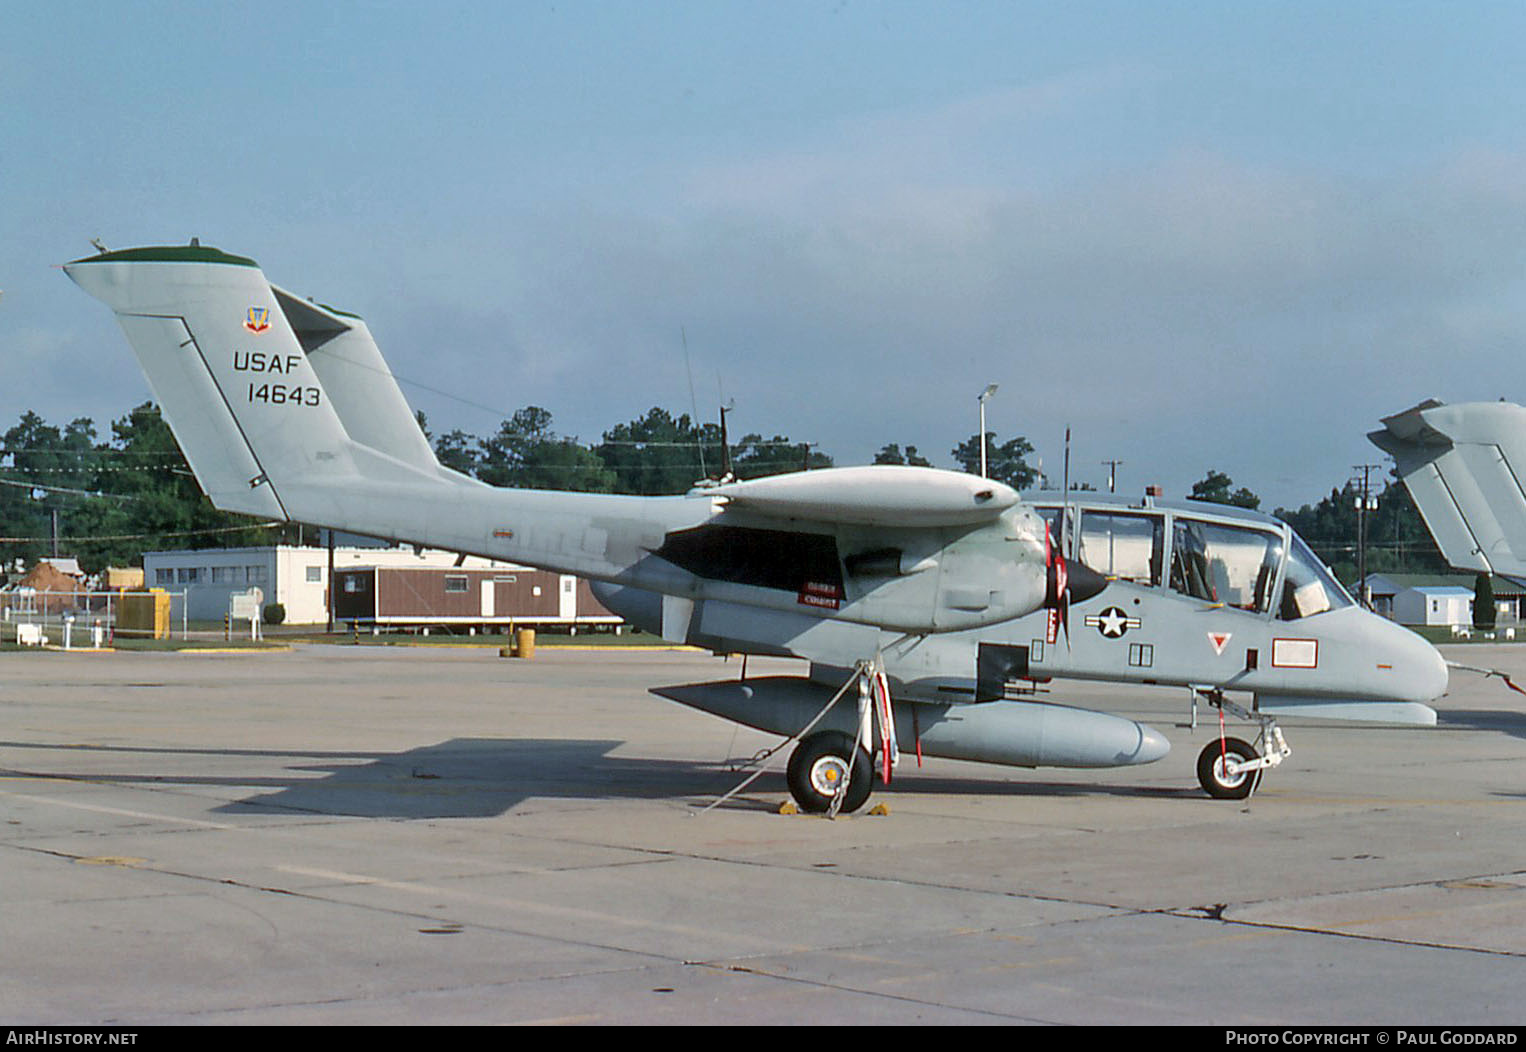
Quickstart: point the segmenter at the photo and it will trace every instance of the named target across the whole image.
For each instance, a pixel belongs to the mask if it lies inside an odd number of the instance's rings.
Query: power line
[[[56,539],[61,542],[111,541],[215,535],[283,526],[287,524],[276,519],[247,525],[195,530],[167,531],[142,533],[60,536]],[[55,539],[50,535],[37,537],[0,536],[0,543],[45,543]]]
[[[34,482],[13,480],[0,478],[0,485],[4,485],[24,489],[73,494],[93,498],[100,498],[118,500],[140,501],[148,499],[140,495],[113,494],[70,487],[54,486]]]

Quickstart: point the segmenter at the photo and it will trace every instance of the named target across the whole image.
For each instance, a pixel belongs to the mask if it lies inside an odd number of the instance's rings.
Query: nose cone
[[[1400,652],[1402,664],[1396,662],[1394,668],[1407,670],[1406,678],[1408,682],[1403,696],[1408,700],[1425,703],[1436,700],[1447,690],[1449,679],[1447,664],[1435,647],[1416,633],[1397,625],[1392,625],[1397,630],[1396,647]]]
[[[1101,593],[1108,583],[1106,578],[1079,561],[1070,561],[1067,565],[1071,601],[1076,603],[1083,602]]]
[[[1395,700],[1423,704],[1436,700],[1446,691],[1448,684],[1448,669],[1445,661],[1435,647],[1416,633],[1383,617],[1357,608],[1353,612],[1355,633],[1347,636],[1356,652],[1369,656],[1362,664],[1370,671],[1376,665],[1375,693]]]
[[[1141,733],[1139,745],[1132,763],[1139,764],[1153,762],[1166,756],[1171,748],[1169,740],[1165,738],[1163,734],[1148,725],[1138,724]]]

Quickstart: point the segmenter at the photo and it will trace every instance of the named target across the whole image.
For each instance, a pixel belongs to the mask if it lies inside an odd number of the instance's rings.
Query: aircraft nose
[[[1434,646],[1417,634],[1410,633],[1409,645],[1414,654],[1409,662],[1416,670],[1413,687],[1418,701],[1427,702],[1437,699],[1447,690],[1450,675],[1445,660]]]
[[[1374,618],[1381,631],[1378,652],[1391,655],[1386,661],[1385,680],[1393,674],[1390,689],[1402,700],[1424,704],[1434,701],[1446,691],[1449,678],[1447,664],[1437,649],[1422,637],[1408,629],[1381,618]]]

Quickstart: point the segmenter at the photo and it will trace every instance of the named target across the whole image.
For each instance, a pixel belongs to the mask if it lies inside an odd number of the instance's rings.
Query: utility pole
[[[1371,609],[1370,592],[1367,581],[1366,556],[1366,525],[1368,513],[1376,510],[1377,504],[1376,498],[1370,495],[1370,472],[1381,465],[1371,464],[1354,465],[1355,470],[1361,473],[1360,492],[1354,502],[1357,513],[1358,599],[1363,608]]]
[[[1100,462],[1109,468],[1108,481],[1108,493],[1115,493],[1116,468],[1125,462],[1124,461],[1115,459],[1116,460],[1104,460]]]
[[[334,630],[334,612],[335,604],[334,583],[335,549],[334,532],[332,528],[327,528],[327,576],[325,592],[326,617],[326,634],[332,634]]]

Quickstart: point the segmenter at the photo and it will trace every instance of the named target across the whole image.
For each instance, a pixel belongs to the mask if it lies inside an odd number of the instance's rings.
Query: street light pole
[[[980,469],[981,478],[988,477],[987,446],[988,446],[985,413],[986,403],[998,388],[998,384],[992,383],[978,396],[979,410]]]

